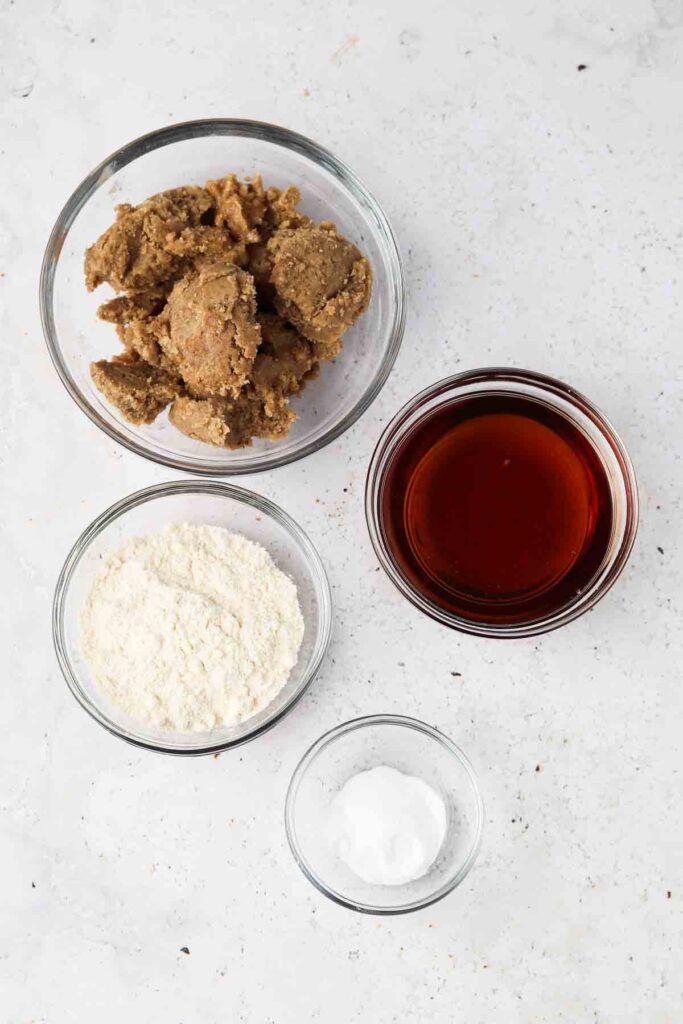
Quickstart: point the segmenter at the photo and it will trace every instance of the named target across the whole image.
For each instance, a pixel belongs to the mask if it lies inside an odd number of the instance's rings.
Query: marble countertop
[[[683,9],[675,0],[386,2],[163,3],[5,0],[0,7],[0,328],[5,362],[1,380],[3,679],[0,697],[0,1001],[3,1024],[111,1022],[298,1024],[302,1021],[420,1024],[679,1024],[683,1010],[683,825],[681,811],[681,676],[682,194]],[[323,670],[298,708],[268,736],[217,759],[180,760],[137,751],[104,733],[72,700],[57,669],[50,637],[51,598],[59,567],[75,537],[105,506],[134,489],[174,475],[123,451],[85,419],[60,385],[43,344],[37,309],[37,278],[44,245],[58,209],[85,173],[110,151],[147,130],[193,117],[233,115],[278,122],[315,138],[350,163],[381,201],[397,233],[406,265],[409,311],[403,348],[387,385],[361,421],[324,451],[299,463],[243,482],[283,505],[309,531],[329,570],[335,609],[334,641]],[[454,634],[422,616],[400,597],[377,566],[365,529],[361,498],[369,455],[384,423],[415,391],[449,372],[489,364],[521,365],[558,376],[594,398],[620,432],[635,462],[643,506],[632,560],[614,590],[591,614],[547,637],[502,644]],[[479,774],[488,812],[481,857],[460,890],[427,911],[395,919],[366,918],[339,908],[314,891],[290,857],[281,820],[285,788],[299,756],[320,733],[351,716],[396,711],[434,723],[465,749]]]

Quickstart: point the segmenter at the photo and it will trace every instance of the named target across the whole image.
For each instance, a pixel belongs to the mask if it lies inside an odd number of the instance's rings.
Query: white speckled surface
[[[2,685],[0,693],[0,996],[3,1024],[111,1022],[298,1024],[302,1021],[499,1024],[677,1024],[682,1020],[681,623],[681,339],[683,10],[678,0],[380,2],[163,3],[5,0],[0,5],[0,327],[6,363],[2,378]],[[85,420],[58,382],[43,345],[37,311],[38,262],[55,215],[83,174],[112,149],[151,128],[202,115],[237,115],[279,122],[314,137],[350,163],[384,204],[405,253],[410,307],[403,352],[378,402],[344,438],[300,464],[246,482],[281,504],[307,527],[328,566],[337,611],[330,657],[306,699],[276,731],[231,755],[188,762],[137,752],[105,734],[74,704],[59,674],[50,643],[50,602],[57,571],[76,534],[109,503],[132,490],[173,475],[122,452]],[[591,396],[613,420],[633,455],[641,487],[642,519],[634,556],[616,589],[592,614],[546,638],[502,645],[451,634],[410,609],[376,568],[361,512],[365,466],[382,424],[416,389],[453,370],[493,363],[522,365],[560,376]],[[488,811],[481,859],[461,889],[429,911],[389,921],[353,916],[314,892],[290,858],[281,823],[287,779],[304,748],[325,729],[351,716],[376,711],[404,712],[436,724],[464,747],[479,771]]]

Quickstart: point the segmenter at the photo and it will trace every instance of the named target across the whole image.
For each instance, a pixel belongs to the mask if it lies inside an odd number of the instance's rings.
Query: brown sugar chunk
[[[260,176],[240,182],[235,175],[231,174],[223,178],[206,182],[206,189],[212,196],[216,204],[215,226],[227,228],[234,240],[245,243],[259,242],[261,236],[259,229],[264,220],[268,206],[268,202]]]
[[[234,240],[228,229],[207,225],[201,225],[197,227],[186,228],[178,235],[169,239],[165,244],[166,251],[191,262],[194,267],[199,269],[204,265],[221,261],[245,267],[247,259],[246,247],[244,243]]]
[[[272,232],[282,227],[293,228],[310,225],[314,222],[297,208],[302,198],[299,191],[295,186],[289,186],[283,190],[273,187],[269,189],[266,194],[268,205],[267,211],[264,221],[266,227]]]
[[[330,336],[322,340],[312,341],[314,354],[316,358],[319,362],[325,362],[330,361],[338,356],[342,348],[342,341],[341,337]]]
[[[274,306],[275,290],[271,282],[271,275],[273,268],[273,257],[268,248],[268,242],[280,228],[286,227],[291,229],[312,224],[310,219],[297,209],[301,197],[298,189],[290,185],[285,191],[275,188],[269,188],[266,194],[268,205],[260,230],[260,240],[247,246],[247,268],[254,278],[260,302],[267,306]]]
[[[187,186],[160,193],[137,206],[124,205],[117,207],[117,220],[85,253],[85,273],[87,289],[91,291],[104,282],[108,283],[116,290],[145,290],[172,279],[183,260],[165,248],[168,240],[181,233],[185,228],[198,226],[213,207],[213,197],[205,190],[195,186]]]
[[[274,398],[267,407],[252,390],[248,389],[236,398],[219,398],[197,399],[185,396],[178,397],[174,402],[169,414],[171,422],[181,431],[191,437],[217,446],[234,449],[250,446],[254,437],[277,440],[285,436],[296,417],[285,398]]]
[[[111,362],[116,364],[117,363],[130,364],[140,362],[140,357],[138,353],[132,350],[124,350],[123,352],[115,354],[111,357]]]
[[[271,393],[267,401],[261,399],[248,388],[235,404],[228,417],[230,431],[228,447],[242,447],[251,445],[251,437],[276,441],[286,436],[297,417],[285,397]]]
[[[275,304],[277,312],[292,323],[305,338],[320,344],[319,357],[324,358],[328,346],[333,346],[366,308],[370,299],[372,278],[369,264],[354,245],[338,234],[331,223],[279,229],[268,242],[268,251],[274,261],[270,279],[276,291]]]
[[[275,314],[262,314],[258,317],[261,330],[262,342],[255,360],[251,376],[252,383],[255,393],[265,400],[273,394],[285,397],[299,393],[317,370],[317,362],[314,355],[312,343],[305,339],[289,324]]]
[[[176,284],[168,302],[169,335],[159,340],[166,357],[174,364],[192,392],[199,397],[236,395],[247,382],[261,340],[260,329],[256,319],[256,296],[252,276],[231,264],[213,264],[187,276]]]
[[[122,328],[120,336],[127,350],[135,353],[146,362],[175,373],[175,367],[165,354],[162,342],[167,341],[169,334],[168,315],[165,310],[159,316],[133,320]]]
[[[262,340],[250,376],[251,383],[236,397],[209,397],[204,399],[185,396],[177,397],[170,412],[171,422],[179,429],[193,438],[226,448],[236,449],[250,445],[253,437],[276,440],[286,435],[296,416],[289,406],[287,397],[300,391],[316,370],[312,344],[298,334],[296,330],[275,315],[261,314],[258,318],[261,329]]]
[[[127,295],[118,296],[102,304],[97,311],[97,315],[101,320],[124,326],[133,320],[145,318],[161,311],[166,300],[166,296],[163,288],[159,287],[140,292],[132,292]]]
[[[180,385],[179,380],[168,373],[141,360],[124,361],[120,358],[114,362],[104,360],[92,363],[90,369],[91,376],[96,386],[108,400],[120,410],[126,419],[135,424],[151,423],[158,415],[179,393]]]
[[[197,399],[185,396],[180,396],[175,399],[169,413],[169,418],[175,427],[185,434],[195,439],[220,447],[224,447],[229,433],[229,428],[224,414],[229,404],[228,400],[219,398]]]
[[[334,231],[318,225],[295,229],[282,229],[269,241],[269,249],[273,257],[274,264],[272,277],[280,299],[292,305],[303,318],[312,319],[329,300],[343,290],[356,260],[360,258],[358,250]]]

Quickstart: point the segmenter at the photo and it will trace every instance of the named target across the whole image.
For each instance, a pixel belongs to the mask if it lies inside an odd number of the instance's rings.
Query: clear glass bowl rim
[[[349,720],[327,731],[308,748],[298,763],[293,773],[288,787],[285,804],[285,828],[288,841],[293,857],[304,875],[318,891],[339,905],[357,912],[382,916],[394,916],[410,913],[427,907],[441,900],[461,884],[475,863],[481,844],[484,816],[484,805],[476,775],[470,761],[461,749],[448,737],[435,728],[415,718],[393,714],[374,714]],[[453,876],[432,894],[414,902],[388,908],[353,902],[326,885],[311,867],[299,847],[294,820],[294,809],[299,786],[307,770],[326,746],[344,734],[375,725],[390,725],[411,728],[440,743],[460,764],[465,770],[473,792],[477,817],[474,838],[467,856]]]
[[[89,419],[109,436],[129,450],[151,461],[182,471],[211,477],[232,476],[263,471],[291,463],[319,450],[340,436],[362,416],[380,392],[396,360],[403,336],[406,312],[405,285],[400,252],[392,229],[379,203],[348,166],[326,149],[305,136],[280,126],[254,120],[227,118],[214,118],[180,122],[145,134],[116,150],[86,176],[67,201],[58,216],[49,238],[42,263],[39,286],[39,305],[43,333],[52,362],[67,392]],[[394,313],[389,343],[376,373],[355,405],[337,424],[333,425],[317,438],[288,453],[279,454],[276,448],[242,461],[239,465],[208,466],[190,457],[179,457],[150,450],[144,442],[126,437],[98,413],[77,385],[63,359],[54,317],[53,300],[55,271],[64,243],[73,222],[97,188],[119,170],[149,152],[174,143],[213,135],[252,138],[266,141],[301,154],[322,167],[338,179],[371,217],[373,228],[381,238],[391,266],[390,281],[394,303]]]
[[[73,696],[89,715],[111,734],[137,747],[177,756],[196,756],[217,753],[243,745],[268,731],[286,716],[298,703],[316,676],[327,652],[332,633],[332,607],[330,586],[321,558],[305,532],[287,513],[269,499],[240,487],[222,481],[182,480],[152,485],[127,495],[106,509],[81,533],[64,561],[55,588],[52,611],[53,642],[60,670]],[[95,538],[113,522],[128,511],[149,501],[170,495],[187,493],[225,496],[249,506],[277,522],[287,531],[304,555],[317,584],[320,595],[320,625],[310,665],[296,690],[278,713],[238,738],[208,745],[178,749],[131,736],[117,729],[82,690],[68,655],[64,637],[64,606],[71,579],[79,561]]]
[[[609,421],[589,399],[575,389],[555,378],[533,371],[508,367],[485,367],[462,372],[442,379],[422,390],[402,406],[385,428],[377,443],[368,467],[365,491],[365,514],[371,541],[380,564],[399,591],[418,609],[442,624],[464,633],[494,639],[524,638],[549,632],[574,620],[589,610],[611,589],[626,565],[637,534],[639,507],[637,483],[631,459],[617,432]],[[400,573],[383,538],[378,505],[379,493],[387,463],[386,459],[409,422],[414,425],[413,415],[435,398],[446,400],[457,397],[457,390],[476,385],[483,394],[489,384],[499,382],[510,383],[510,393],[515,393],[515,385],[529,385],[544,391],[548,396],[563,399],[582,413],[592,422],[611,449],[619,466],[626,497],[624,510],[625,526],[621,542],[612,554],[608,569],[575,601],[551,615],[526,623],[519,624],[475,622],[453,615],[424,598]]]

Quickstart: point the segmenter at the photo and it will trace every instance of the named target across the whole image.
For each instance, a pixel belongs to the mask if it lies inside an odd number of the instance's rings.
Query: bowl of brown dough
[[[66,203],[49,238],[41,273],[40,302],[43,327],[51,358],[68,392],[93,423],[131,451],[172,468],[213,476],[254,472],[292,462],[323,447],[350,427],[373,401],[386,380],[400,347],[405,317],[404,286],[399,251],[381,207],[348,167],[315,143],[283,128],[252,121],[218,119],[182,123],[148,134],[123,147],[92,171]]]

